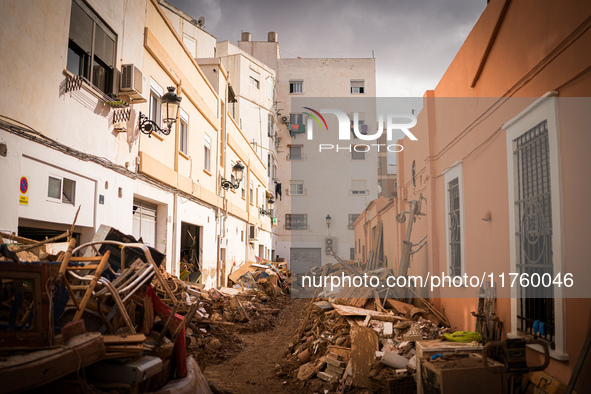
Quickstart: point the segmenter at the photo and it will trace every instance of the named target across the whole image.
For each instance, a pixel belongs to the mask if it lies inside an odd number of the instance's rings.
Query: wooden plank
[[[370,328],[358,326],[353,326],[351,329],[351,360],[353,385],[357,387],[362,387],[366,388],[370,387],[370,380],[369,376],[375,356],[375,353],[378,349],[378,336],[376,332]]]
[[[81,302],[80,301],[80,306],[74,317],[72,321],[77,321],[81,318],[86,306],[92,295],[94,289],[98,280],[102,273],[110,256],[110,251],[107,251],[104,255],[100,263],[98,268],[95,273]],[[74,237],[71,239],[75,241]]]
[[[414,308],[414,306],[410,304],[406,303],[396,300],[390,299],[385,300],[385,305],[390,308],[395,309],[399,314],[403,314],[404,315],[408,312]]]
[[[254,262],[245,262],[244,264],[239,267],[231,274],[230,274],[228,278],[235,283],[237,283],[238,279],[248,272],[251,271],[251,267]]]
[[[372,310],[370,310],[348,306],[333,304],[333,306],[339,315],[344,316],[371,316],[371,318],[375,320],[395,322],[398,321],[407,321],[408,319],[396,315],[383,313]]]
[[[135,334],[131,335],[125,335],[127,336],[119,335],[105,335],[103,338],[106,347],[112,344],[140,343],[142,343],[146,340],[146,336],[143,334]]]

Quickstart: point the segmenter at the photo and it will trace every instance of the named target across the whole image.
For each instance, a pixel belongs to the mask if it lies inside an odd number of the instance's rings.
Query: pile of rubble
[[[173,389],[180,392],[210,392],[201,370],[204,366],[230,357],[241,349],[242,344],[235,332],[260,331],[273,326],[289,292],[290,274],[283,265],[262,260],[245,264],[232,273],[229,287],[207,289],[203,284],[184,281],[165,272],[162,268],[165,255],[113,229],[105,228],[97,232],[97,236],[92,242],[75,247],[76,242],[67,231],[61,238],[68,242],[39,242],[9,234],[2,234],[0,256],[0,294],[2,301],[0,312],[0,380],[10,382],[7,391],[21,391],[36,387],[66,391],[74,385],[107,391],[116,390],[139,392]]]
[[[419,297],[415,298],[417,306],[384,296],[372,289],[356,289],[344,288],[335,294],[327,289],[322,289],[321,298],[315,298],[310,302],[305,319],[295,336],[282,363],[276,366],[276,376],[306,381],[306,388],[313,390],[329,389],[341,392],[355,388],[368,388],[373,391],[388,391],[391,385],[401,392],[414,392],[416,385],[414,377],[417,367],[415,341],[441,338],[450,331],[448,320],[427,301]],[[355,274],[361,267],[357,267],[351,262],[342,261],[336,264],[323,266],[313,270],[320,271],[324,275],[340,275],[343,269]]]

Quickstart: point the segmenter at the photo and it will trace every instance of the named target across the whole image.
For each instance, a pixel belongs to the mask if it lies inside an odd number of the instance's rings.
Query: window
[[[365,195],[367,194],[366,185],[366,181],[364,180],[353,180],[352,183],[351,195]]]
[[[270,77],[267,78],[267,84],[268,92],[267,90],[268,98],[269,100],[274,101],[274,88],[275,82],[274,78],[270,76]]]
[[[269,152],[267,159],[267,176],[270,177],[271,177],[271,155]]]
[[[268,121],[267,125],[268,133],[268,137],[272,138],[274,137],[273,122],[273,116],[272,114],[268,114]]]
[[[446,222],[447,230],[446,234],[447,246],[447,270],[450,276],[460,276],[465,272],[464,245],[464,232],[463,193],[462,168],[462,164],[459,163],[444,172],[444,178],[446,190],[445,194],[446,198]]]
[[[366,156],[366,152],[364,151],[369,148],[368,147],[367,145],[353,145],[351,151],[351,159],[354,160],[365,160]]]
[[[358,132],[363,135],[367,135],[368,133],[368,126],[365,122],[364,117],[365,117],[365,113],[359,113],[358,115],[359,119],[357,120],[358,128]],[[354,139],[358,138],[354,131],[354,114],[350,114],[350,127],[351,133]]]
[[[98,16],[84,3],[80,0],[73,0],[71,9],[67,64],[67,70],[73,74],[83,76],[104,93],[112,93],[113,83],[113,72],[115,61],[115,46],[116,36],[112,30],[100,20]]]
[[[354,228],[354,223],[357,219],[359,216],[359,214],[349,214],[348,217],[348,228],[349,230],[353,230]]]
[[[241,182],[241,196],[244,200],[246,198],[246,194],[245,190],[244,183]]]
[[[249,77],[249,81],[250,85],[251,85],[257,88],[258,89],[260,89],[260,85],[258,73],[256,77],[251,76]]]
[[[517,186],[515,193],[515,204],[520,217],[515,223],[516,231],[516,248],[520,251],[516,266],[519,273],[526,273],[530,275],[537,272],[541,278],[545,274],[553,275],[553,263],[551,201],[548,132],[547,120],[540,123],[519,137],[513,140],[513,157],[518,171]],[[536,288],[526,287],[521,289],[521,298],[517,309],[518,330],[528,334],[533,334],[533,322],[539,320],[546,324],[546,335],[541,338],[552,341],[554,334],[554,308],[552,288]],[[539,298],[540,292],[545,293],[545,297]]]
[[[63,178],[58,176],[49,176],[48,181],[48,192],[47,196],[52,199],[67,204],[75,205],[76,181],[67,178]]]
[[[350,248],[350,260],[355,260],[355,248]]]
[[[350,93],[353,94],[364,94],[364,80],[351,80],[351,84]]]
[[[152,79],[150,81],[150,87],[149,110],[149,119],[156,123],[157,125],[161,127],[161,98],[163,94],[163,90],[161,86]],[[160,133],[159,131],[155,130],[155,132]]]
[[[301,145],[288,145],[289,149],[289,155],[288,159],[291,160],[302,160],[303,157],[302,152],[303,146]]]
[[[452,276],[461,276],[461,237],[460,233],[461,227],[460,221],[461,217],[460,215],[459,180],[457,177],[448,183],[448,200],[449,204],[448,208],[449,224],[450,225],[449,230],[450,263],[449,272]]]
[[[293,126],[295,124],[299,125],[303,125],[304,123],[304,114],[300,113],[291,113],[290,116],[290,122]]]
[[[211,151],[211,138],[206,134],[204,134],[204,170],[210,172]]]
[[[179,133],[179,151],[188,156],[188,116],[181,108],[180,112]]]
[[[183,42],[189,51],[190,53],[193,58],[197,58],[197,42],[194,38],[190,36],[185,33],[183,33]]]
[[[304,182],[302,181],[290,181],[290,185],[289,192],[290,195],[304,195]]]
[[[291,81],[290,79],[289,86],[289,93],[292,94],[302,94],[303,92],[303,81],[299,80],[295,80]]]
[[[156,205],[138,199],[134,199],[133,204],[133,213],[132,234],[136,240],[141,240],[146,244],[154,248],[156,244],[156,229],[157,209]]]
[[[559,135],[557,115],[558,99],[552,94],[546,94],[505,125],[509,180],[509,233],[513,238],[510,244],[511,272],[524,273],[538,273],[540,277],[547,273],[554,276],[563,269],[564,259],[562,215],[562,199],[560,191],[560,174]],[[549,342],[550,356],[560,360],[567,360],[564,309],[564,289],[559,286],[549,287],[540,286],[536,288],[528,287],[518,288],[512,300],[511,335],[522,335],[533,334],[533,323],[537,320],[545,324],[545,334],[538,337]],[[534,348],[537,345],[527,345]]]
[[[251,205],[253,205],[254,201],[254,188],[253,181],[250,181],[250,187],[249,200]]]
[[[308,228],[307,219],[307,214],[286,214],[285,218],[286,222],[285,226],[287,230],[305,230]]]

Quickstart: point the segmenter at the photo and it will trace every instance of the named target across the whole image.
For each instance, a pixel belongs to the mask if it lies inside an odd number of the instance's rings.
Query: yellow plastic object
[[[481,336],[479,333],[470,331],[457,331],[451,334],[448,333],[444,334],[445,339],[449,341],[456,342],[467,343],[475,341],[477,342],[481,342]]]

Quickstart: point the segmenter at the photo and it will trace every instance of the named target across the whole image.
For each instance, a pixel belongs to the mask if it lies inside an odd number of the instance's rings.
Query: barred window
[[[354,223],[357,219],[359,216],[359,214],[349,214],[348,217],[348,229],[353,230],[354,228]]]
[[[461,218],[459,188],[459,178],[457,177],[447,183],[448,191],[448,195],[449,237],[450,261],[449,272],[451,276],[461,276]]]
[[[517,138],[513,140],[513,159],[516,170],[517,184],[515,199],[516,213],[515,224],[516,232],[517,262],[516,267],[519,273],[537,274],[541,277],[545,274],[552,276],[554,272],[552,230],[551,187],[549,149],[549,142],[547,120],[540,123]],[[521,288],[517,305],[517,330],[529,334],[534,334],[534,321],[544,322],[546,328],[544,333],[539,335],[543,339],[553,342],[555,333],[555,320],[553,287],[542,287],[537,288],[529,287]]]
[[[307,214],[286,214],[285,218],[285,222],[286,222],[285,226],[287,230],[303,230],[307,229],[308,225],[307,218]]]

